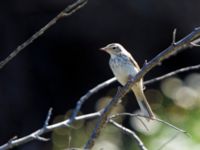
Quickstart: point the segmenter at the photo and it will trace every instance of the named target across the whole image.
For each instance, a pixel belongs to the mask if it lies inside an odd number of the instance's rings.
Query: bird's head
[[[113,44],[108,44],[108,45],[102,48],[99,49],[103,51],[104,51],[110,54],[111,55],[117,55],[122,53],[126,51],[125,49],[121,44],[117,43],[111,43]]]

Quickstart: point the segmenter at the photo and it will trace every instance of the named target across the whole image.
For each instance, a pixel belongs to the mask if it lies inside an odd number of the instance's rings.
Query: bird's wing
[[[130,56],[129,59],[133,65],[137,68],[138,68],[138,71],[140,71],[140,67],[139,66],[132,56],[131,55],[132,54],[129,54]],[[142,85],[142,89],[146,89],[145,88],[143,84],[143,79],[140,80],[140,81]]]
[[[139,72],[140,68],[136,61],[134,59],[131,55],[130,53],[129,55],[129,59],[133,64],[137,69],[138,67],[138,70]]]

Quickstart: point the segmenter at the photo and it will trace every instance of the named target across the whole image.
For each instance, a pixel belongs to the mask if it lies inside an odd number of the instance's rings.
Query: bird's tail
[[[135,95],[140,108],[144,116],[148,117],[150,119],[147,119],[147,120],[155,118],[153,111],[151,109],[150,105],[149,105],[147,100],[144,94],[143,89],[136,88],[138,89],[132,88],[133,91]]]

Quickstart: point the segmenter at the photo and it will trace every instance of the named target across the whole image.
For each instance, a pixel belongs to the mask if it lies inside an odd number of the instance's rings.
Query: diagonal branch
[[[172,44],[167,48],[156,56],[148,63],[143,66],[138,74],[126,84],[123,88],[119,88],[116,95],[113,98],[110,102],[104,109],[101,116],[98,120],[94,129],[89,139],[86,144],[85,143],[84,149],[92,149],[95,143],[95,141],[99,136],[101,132],[101,130],[105,127],[107,123],[107,119],[110,113],[121,98],[125,96],[130,90],[133,85],[142,78],[151,70],[156,66],[160,64],[161,64],[161,62],[170,57],[185,49],[194,46],[190,43],[200,38],[200,26],[199,28],[195,28],[194,31],[189,34],[177,42]]]
[[[34,34],[28,39],[23,43],[20,45],[14,50],[3,60],[0,63],[0,69],[1,69],[15,57],[24,49],[29,45],[35,40],[42,35],[46,31],[55,24],[56,24],[57,21],[64,17],[72,15],[74,13],[84,6],[87,2],[87,0],[77,0],[77,1],[67,7],[62,11],[48,23],[42,28]]]
[[[144,85],[151,84],[165,79],[175,75],[179,73],[187,72],[188,71],[200,69],[200,64],[197,65],[191,66],[190,66],[182,68],[179,69],[163,75],[152,79],[148,80],[144,82]]]
[[[147,149],[141,140],[136,134],[134,131],[132,131],[129,129],[121,125],[114,121],[114,120],[111,119],[108,121],[116,127],[120,129],[127,134],[132,136],[133,138],[136,142],[140,150],[147,150]]]

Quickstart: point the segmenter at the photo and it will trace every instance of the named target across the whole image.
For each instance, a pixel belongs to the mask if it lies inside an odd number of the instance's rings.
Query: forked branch
[[[68,119],[64,121],[51,125],[48,125],[47,121],[50,119],[51,114],[50,110],[48,114],[45,122],[43,127],[28,135],[21,138],[17,138],[16,136],[8,141],[8,142],[0,146],[0,150],[5,150],[13,148],[18,146],[29,142],[33,140],[45,141],[49,140],[47,139],[42,137],[40,137],[46,133],[50,132],[56,129],[61,128],[68,126],[69,126],[70,120],[71,119]],[[100,116],[101,114],[100,112],[97,112],[93,113],[80,116],[75,117],[74,121],[85,120],[95,118]]]

